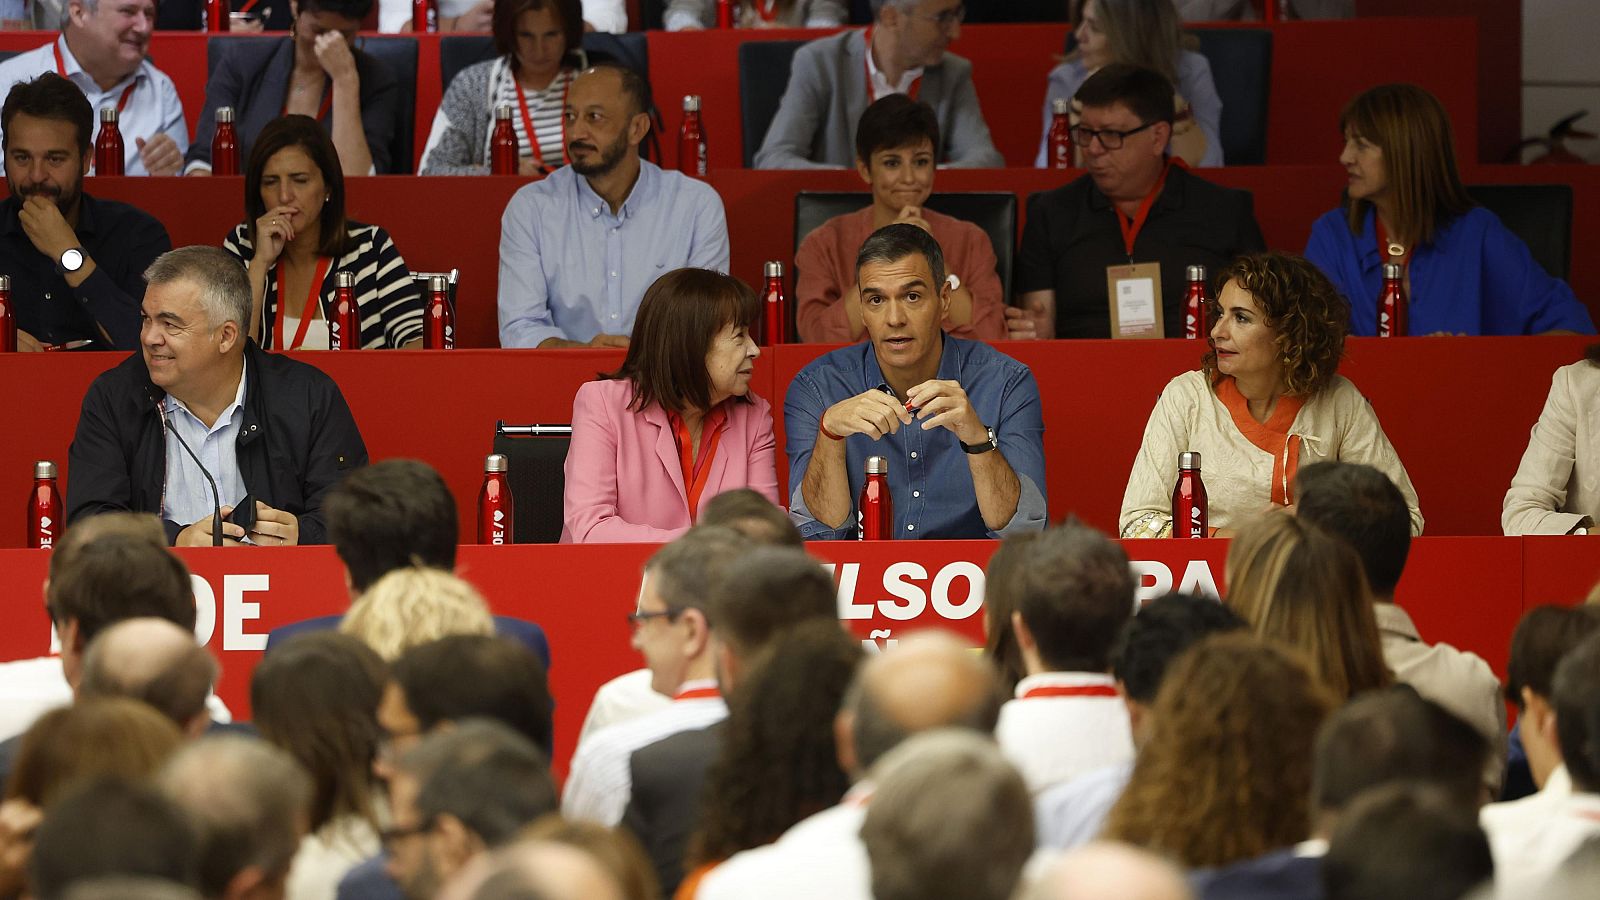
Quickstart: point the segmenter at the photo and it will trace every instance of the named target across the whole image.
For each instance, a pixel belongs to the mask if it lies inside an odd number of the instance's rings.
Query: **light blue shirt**
[[[1103,830],[1111,810],[1124,791],[1131,777],[1133,764],[1131,760],[1086,773],[1076,778],[1049,788],[1035,798],[1036,844],[1039,849],[1067,850],[1093,841]]]
[[[641,160],[639,177],[617,214],[570,165],[516,192],[502,216],[498,300],[500,344],[508,348],[531,348],[552,337],[587,342],[600,333],[630,335],[639,303],[648,287],[661,275],[678,268],[695,267],[728,272],[730,248],[721,198],[705,183]]]
[[[215,480],[222,507],[237,504],[247,493],[237,461],[236,445],[244,413],[242,407],[246,389],[246,376],[242,370],[234,402],[222,411],[213,425],[209,428],[180,401],[169,393],[163,401],[163,413],[170,429],[180,435]],[[166,471],[161,514],[164,519],[186,525],[205,519],[213,514],[213,496],[204,476],[176,439],[166,435]]]

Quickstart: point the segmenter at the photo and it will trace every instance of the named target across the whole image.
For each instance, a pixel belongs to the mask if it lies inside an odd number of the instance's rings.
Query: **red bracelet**
[[[824,424],[819,419],[819,427],[822,434],[828,438],[835,441],[843,441],[845,437],[837,435],[828,430]]]

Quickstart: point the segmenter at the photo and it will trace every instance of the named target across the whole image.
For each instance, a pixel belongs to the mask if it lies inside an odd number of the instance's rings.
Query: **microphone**
[[[178,441],[181,447],[196,464],[207,483],[213,496],[214,510],[212,533],[212,546],[217,547],[222,546],[222,518],[220,512],[220,494],[213,478],[188,445],[167,420],[161,399],[152,396],[165,433]]]

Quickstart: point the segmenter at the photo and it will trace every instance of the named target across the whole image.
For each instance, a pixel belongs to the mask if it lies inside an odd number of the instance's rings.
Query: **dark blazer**
[[[551,661],[548,640],[541,627],[536,623],[505,616],[494,616],[496,635],[518,641],[534,651],[548,673]],[[317,617],[288,624],[271,630],[268,635],[265,651],[269,653],[278,645],[298,635],[337,628],[343,618],[342,614]]]
[[[237,39],[229,41],[228,48],[208,80],[206,100],[197,126],[196,135],[186,155],[186,164],[198,161],[210,164],[211,145],[215,130],[215,109],[229,105],[235,110],[235,129],[238,140],[241,169],[246,168],[253,143],[265,126],[282,115],[294,62],[294,38],[277,39]],[[352,48],[360,83],[360,100],[363,128],[377,174],[391,172],[391,152],[401,117],[398,105],[401,94],[396,76],[386,64],[359,49]],[[332,112],[322,123],[331,132]]]
[[[685,857],[691,837],[700,824],[702,795],[709,767],[720,754],[725,731],[724,720],[705,728],[676,733],[636,751],[629,760],[632,780],[631,796],[621,823],[639,839],[649,856],[662,887],[662,896],[669,897],[675,893],[684,876]]]
[[[320,544],[328,542],[320,505],[326,493],[349,471],[367,464],[367,450],[348,406],[334,380],[311,365],[260,350],[251,340],[245,346],[246,393],[236,452],[241,476],[251,497],[298,517],[300,544]],[[69,523],[100,512],[126,510],[160,514],[166,471],[166,438],[158,405],[166,394],[152,383],[140,351],[96,378],[86,393],[68,457],[67,514]],[[170,544],[187,524],[166,520],[164,526]]]
[[[1191,884],[1200,900],[1322,900],[1324,892],[1321,876],[1322,858],[1297,856],[1292,849],[1282,849],[1218,869],[1198,872],[1191,876]]]

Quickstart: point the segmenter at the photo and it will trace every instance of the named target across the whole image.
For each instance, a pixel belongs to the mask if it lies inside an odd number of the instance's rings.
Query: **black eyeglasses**
[[[681,614],[682,610],[663,610],[648,612],[634,612],[627,615],[627,619],[631,629],[636,630],[646,621],[658,618],[665,618],[669,623]]]
[[[1099,138],[1102,147],[1108,151],[1120,149],[1123,145],[1126,138],[1153,127],[1159,120],[1149,122],[1130,130],[1100,129],[1091,129],[1081,125],[1074,125],[1069,130],[1069,138],[1079,147],[1088,148],[1095,138]]]

